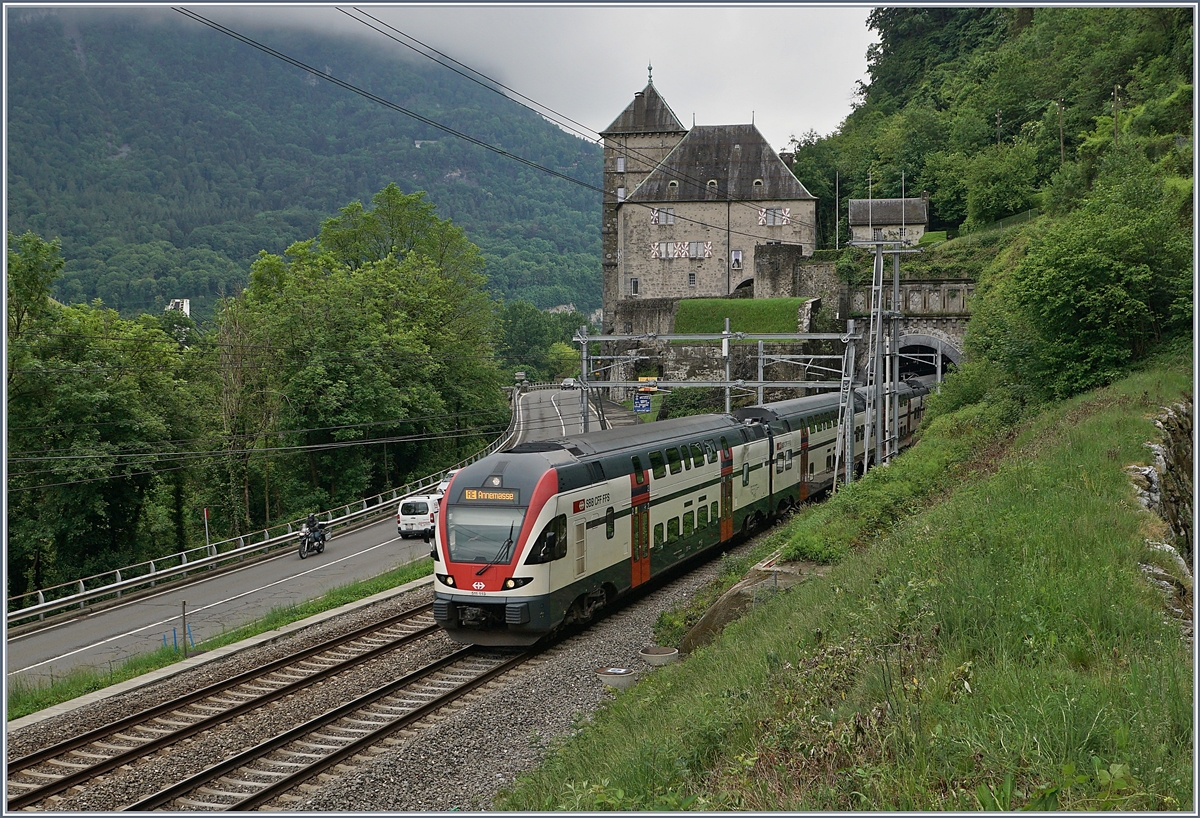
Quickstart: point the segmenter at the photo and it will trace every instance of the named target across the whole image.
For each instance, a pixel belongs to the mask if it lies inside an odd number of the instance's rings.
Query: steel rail
[[[466,646],[417,670],[256,746],[216,764],[201,772],[123,808],[123,811],[145,811],[159,808],[290,743],[396,693],[448,667],[485,651],[477,646]],[[501,663],[470,682],[407,713],[361,740],[369,744],[461,696],[493,677],[530,657],[533,652],[527,651]],[[340,760],[321,765],[330,757],[324,757],[288,779],[293,781],[286,789],[311,776]],[[226,810],[252,808],[251,800],[261,793],[255,793],[235,806],[223,806]],[[276,790],[267,798],[274,797],[283,790]]]
[[[439,626],[432,624],[308,675],[302,678],[165,735],[152,739],[94,764],[67,774],[56,780],[10,798],[7,803],[8,810],[21,809],[196,734],[299,691],[315,683],[372,660],[383,654],[435,632]],[[127,717],[10,762],[5,770],[8,777],[122,731],[271,673],[407,620],[414,619],[432,608],[430,603],[317,645]]]

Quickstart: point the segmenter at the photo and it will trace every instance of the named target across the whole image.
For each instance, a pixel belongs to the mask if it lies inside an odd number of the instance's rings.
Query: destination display
[[[520,493],[517,489],[464,488],[458,501],[466,503],[486,503],[515,504],[519,503]]]

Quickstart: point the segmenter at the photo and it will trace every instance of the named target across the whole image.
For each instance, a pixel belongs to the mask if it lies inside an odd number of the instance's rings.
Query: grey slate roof
[[[601,136],[624,134],[649,133],[686,133],[685,129],[651,82],[643,91],[636,93],[634,99],[620,115],[604,130],[600,132]]]
[[[913,224],[928,224],[928,201],[922,198],[889,199],[849,199],[848,221],[851,226]]]
[[[815,199],[796,178],[753,124],[717,126],[694,126],[664,160],[629,196],[627,200],[637,202],[756,200],[768,201],[809,200]],[[716,180],[715,189],[707,184],[709,180]],[[762,186],[753,185],[756,179],[762,180]]]

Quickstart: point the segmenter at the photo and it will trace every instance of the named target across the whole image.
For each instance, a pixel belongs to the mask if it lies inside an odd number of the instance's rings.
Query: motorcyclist
[[[310,513],[307,518],[305,525],[306,530],[311,535],[313,543],[324,543],[325,539],[325,533],[323,529],[323,525],[318,521],[314,513]]]

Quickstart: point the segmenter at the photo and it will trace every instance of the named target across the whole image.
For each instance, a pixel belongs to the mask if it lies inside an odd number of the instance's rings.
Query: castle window
[[[693,272],[688,273],[688,286],[693,288],[697,286],[697,274]]]
[[[629,279],[629,291],[630,295],[635,296],[639,295],[639,279],[635,277]]]
[[[752,186],[761,188],[765,185],[762,179],[755,179]]]
[[[695,259],[710,258],[712,255],[712,242],[694,241],[689,243],[689,251],[688,258]]]
[[[707,188],[715,192],[717,188],[717,180],[711,179],[706,182]]]
[[[789,225],[791,221],[790,212],[790,208],[762,208],[759,212],[758,224],[768,226],[776,226]]]
[[[668,187],[673,189],[678,187],[678,181],[674,180],[672,180],[668,183]]]
[[[623,202],[625,199],[625,187],[618,187],[616,193],[618,202]]]
[[[651,208],[650,221],[651,225],[675,225],[675,214],[673,208]]]
[[[625,172],[625,157],[616,157],[616,171],[620,173]]]
[[[731,269],[742,269],[743,251],[739,249],[731,250]]]

